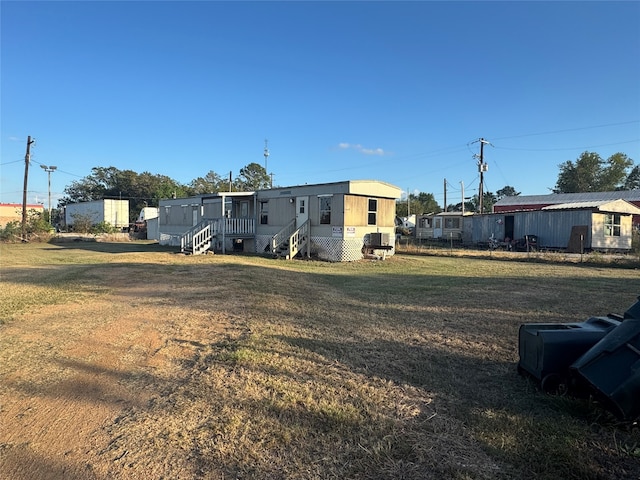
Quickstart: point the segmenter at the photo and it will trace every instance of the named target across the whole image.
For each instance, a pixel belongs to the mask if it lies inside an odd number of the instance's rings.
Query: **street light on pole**
[[[49,220],[50,225],[51,223],[51,215],[52,211],[51,202],[51,173],[57,169],[57,166],[52,166],[40,165],[41,168],[45,170],[48,174],[48,204]]]

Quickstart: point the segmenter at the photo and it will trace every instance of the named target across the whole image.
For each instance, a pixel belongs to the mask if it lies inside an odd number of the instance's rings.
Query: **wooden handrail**
[[[290,238],[291,234],[295,231],[296,219],[294,218],[291,222],[281,229],[279,232],[272,236],[271,241],[271,253],[275,253],[276,249],[283,243],[284,243],[286,239]]]
[[[255,220],[250,218],[217,218],[213,219],[204,219],[181,236],[181,251],[184,252],[190,248],[194,254],[201,253],[200,250],[206,245],[208,248],[213,237],[219,235],[255,235]]]

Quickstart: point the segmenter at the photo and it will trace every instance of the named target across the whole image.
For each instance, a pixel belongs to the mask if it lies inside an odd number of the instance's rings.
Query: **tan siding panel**
[[[350,226],[367,226],[368,214],[368,207],[369,199],[375,198],[377,201],[377,221],[376,225],[382,227],[388,227],[395,226],[395,209],[396,203],[394,199],[390,199],[371,197],[349,195],[345,197],[345,220],[344,224]]]
[[[344,211],[345,220],[344,224],[350,226],[367,226],[368,201],[368,197],[364,197],[348,195],[344,197],[345,206]]]

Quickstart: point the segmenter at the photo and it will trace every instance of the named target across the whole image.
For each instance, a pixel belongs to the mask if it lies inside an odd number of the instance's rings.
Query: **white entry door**
[[[435,217],[434,220],[434,228],[433,230],[434,238],[441,238],[443,234],[442,223],[442,218]]]
[[[303,196],[301,197],[296,197],[296,228],[300,228],[308,219],[309,197],[307,196]]]

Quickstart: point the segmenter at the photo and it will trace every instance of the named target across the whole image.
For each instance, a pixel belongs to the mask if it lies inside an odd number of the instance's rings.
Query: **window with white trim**
[[[332,197],[330,196],[323,196],[319,198],[320,224],[331,224],[331,207],[332,201],[331,203]]]
[[[604,228],[604,232],[605,236],[610,237],[619,237],[621,234],[621,214],[605,214]]]

